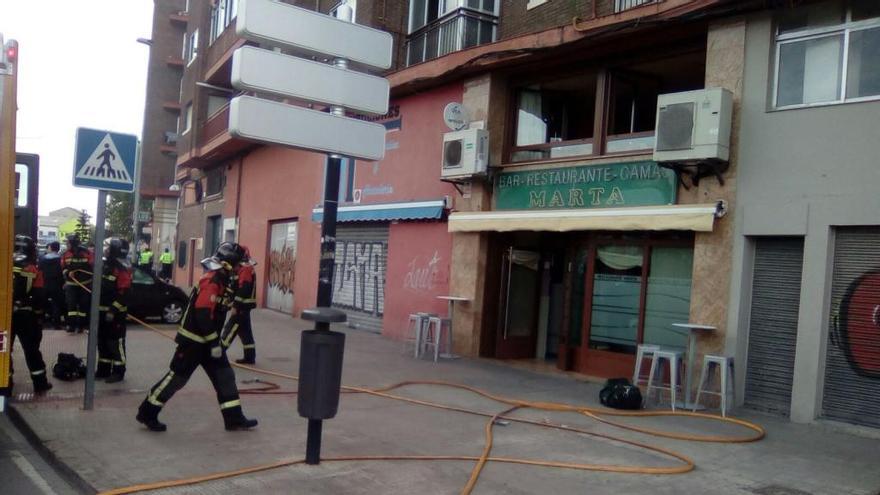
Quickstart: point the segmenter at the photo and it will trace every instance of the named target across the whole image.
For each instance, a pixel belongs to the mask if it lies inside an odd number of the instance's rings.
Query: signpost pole
[[[141,167],[142,151],[140,142],[138,140],[135,163],[134,183],[133,198],[132,229],[131,258],[132,264],[138,263],[136,258],[138,251],[138,241],[140,237],[139,222],[140,197]]]
[[[107,194],[107,190],[101,189],[98,194],[98,202],[96,220],[96,233],[94,241],[95,247],[95,259],[92,277],[92,287],[90,309],[90,321],[87,345],[87,372],[83,408],[85,410],[92,410],[94,401],[95,374],[97,357],[97,338],[99,322],[99,306],[101,294],[101,285],[103,270],[103,245],[105,234],[105,215]]]

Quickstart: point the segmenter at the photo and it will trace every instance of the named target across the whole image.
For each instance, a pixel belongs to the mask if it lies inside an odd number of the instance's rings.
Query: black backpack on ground
[[[614,378],[608,380],[600,392],[600,400],[601,404],[607,407],[618,409],[641,409],[642,405],[642,396],[638,387],[633,385],[627,378]]]
[[[72,354],[64,353],[59,353],[57,360],[52,370],[54,377],[64,381],[73,381],[85,377],[87,371],[82,359]]]

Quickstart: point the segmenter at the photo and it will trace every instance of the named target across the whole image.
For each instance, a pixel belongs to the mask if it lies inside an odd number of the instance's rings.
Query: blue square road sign
[[[135,169],[138,141],[136,136],[132,135],[85,128],[78,128],[77,130],[73,179],[73,185],[77,187],[86,187],[110,191],[127,192],[133,192],[136,173]]]

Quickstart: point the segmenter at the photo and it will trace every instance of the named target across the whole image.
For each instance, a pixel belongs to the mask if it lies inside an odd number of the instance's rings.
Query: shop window
[[[644,248],[640,246],[613,245],[597,247],[593,285],[592,309],[589,346],[594,349],[633,353],[638,342],[640,300],[644,255]]]
[[[662,247],[656,246],[651,249],[650,263],[645,308],[644,343],[658,345],[665,348],[684,350],[687,344],[687,331],[670,326],[674,323],[689,322],[693,259],[693,249],[689,247]]]
[[[517,106],[516,110],[517,122],[512,161],[524,161],[592,154],[592,145],[596,83],[595,73],[578,76],[530,86],[520,89],[516,97]]]
[[[847,2],[839,0],[822,2],[785,11],[778,17],[776,40],[776,66],[774,104],[775,108],[783,108],[838,103],[880,98],[880,3],[875,0],[851,0]]]

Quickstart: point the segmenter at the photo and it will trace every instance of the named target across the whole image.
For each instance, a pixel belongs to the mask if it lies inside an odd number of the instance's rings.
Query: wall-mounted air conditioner
[[[462,178],[467,178],[477,175],[482,175],[486,173],[488,162],[488,131],[481,129],[468,129],[444,134],[443,145],[441,177],[445,179]]]
[[[659,162],[728,161],[730,140],[732,107],[732,92],[721,88],[707,89],[662,95],[658,97],[656,128],[656,136],[653,159]]]

